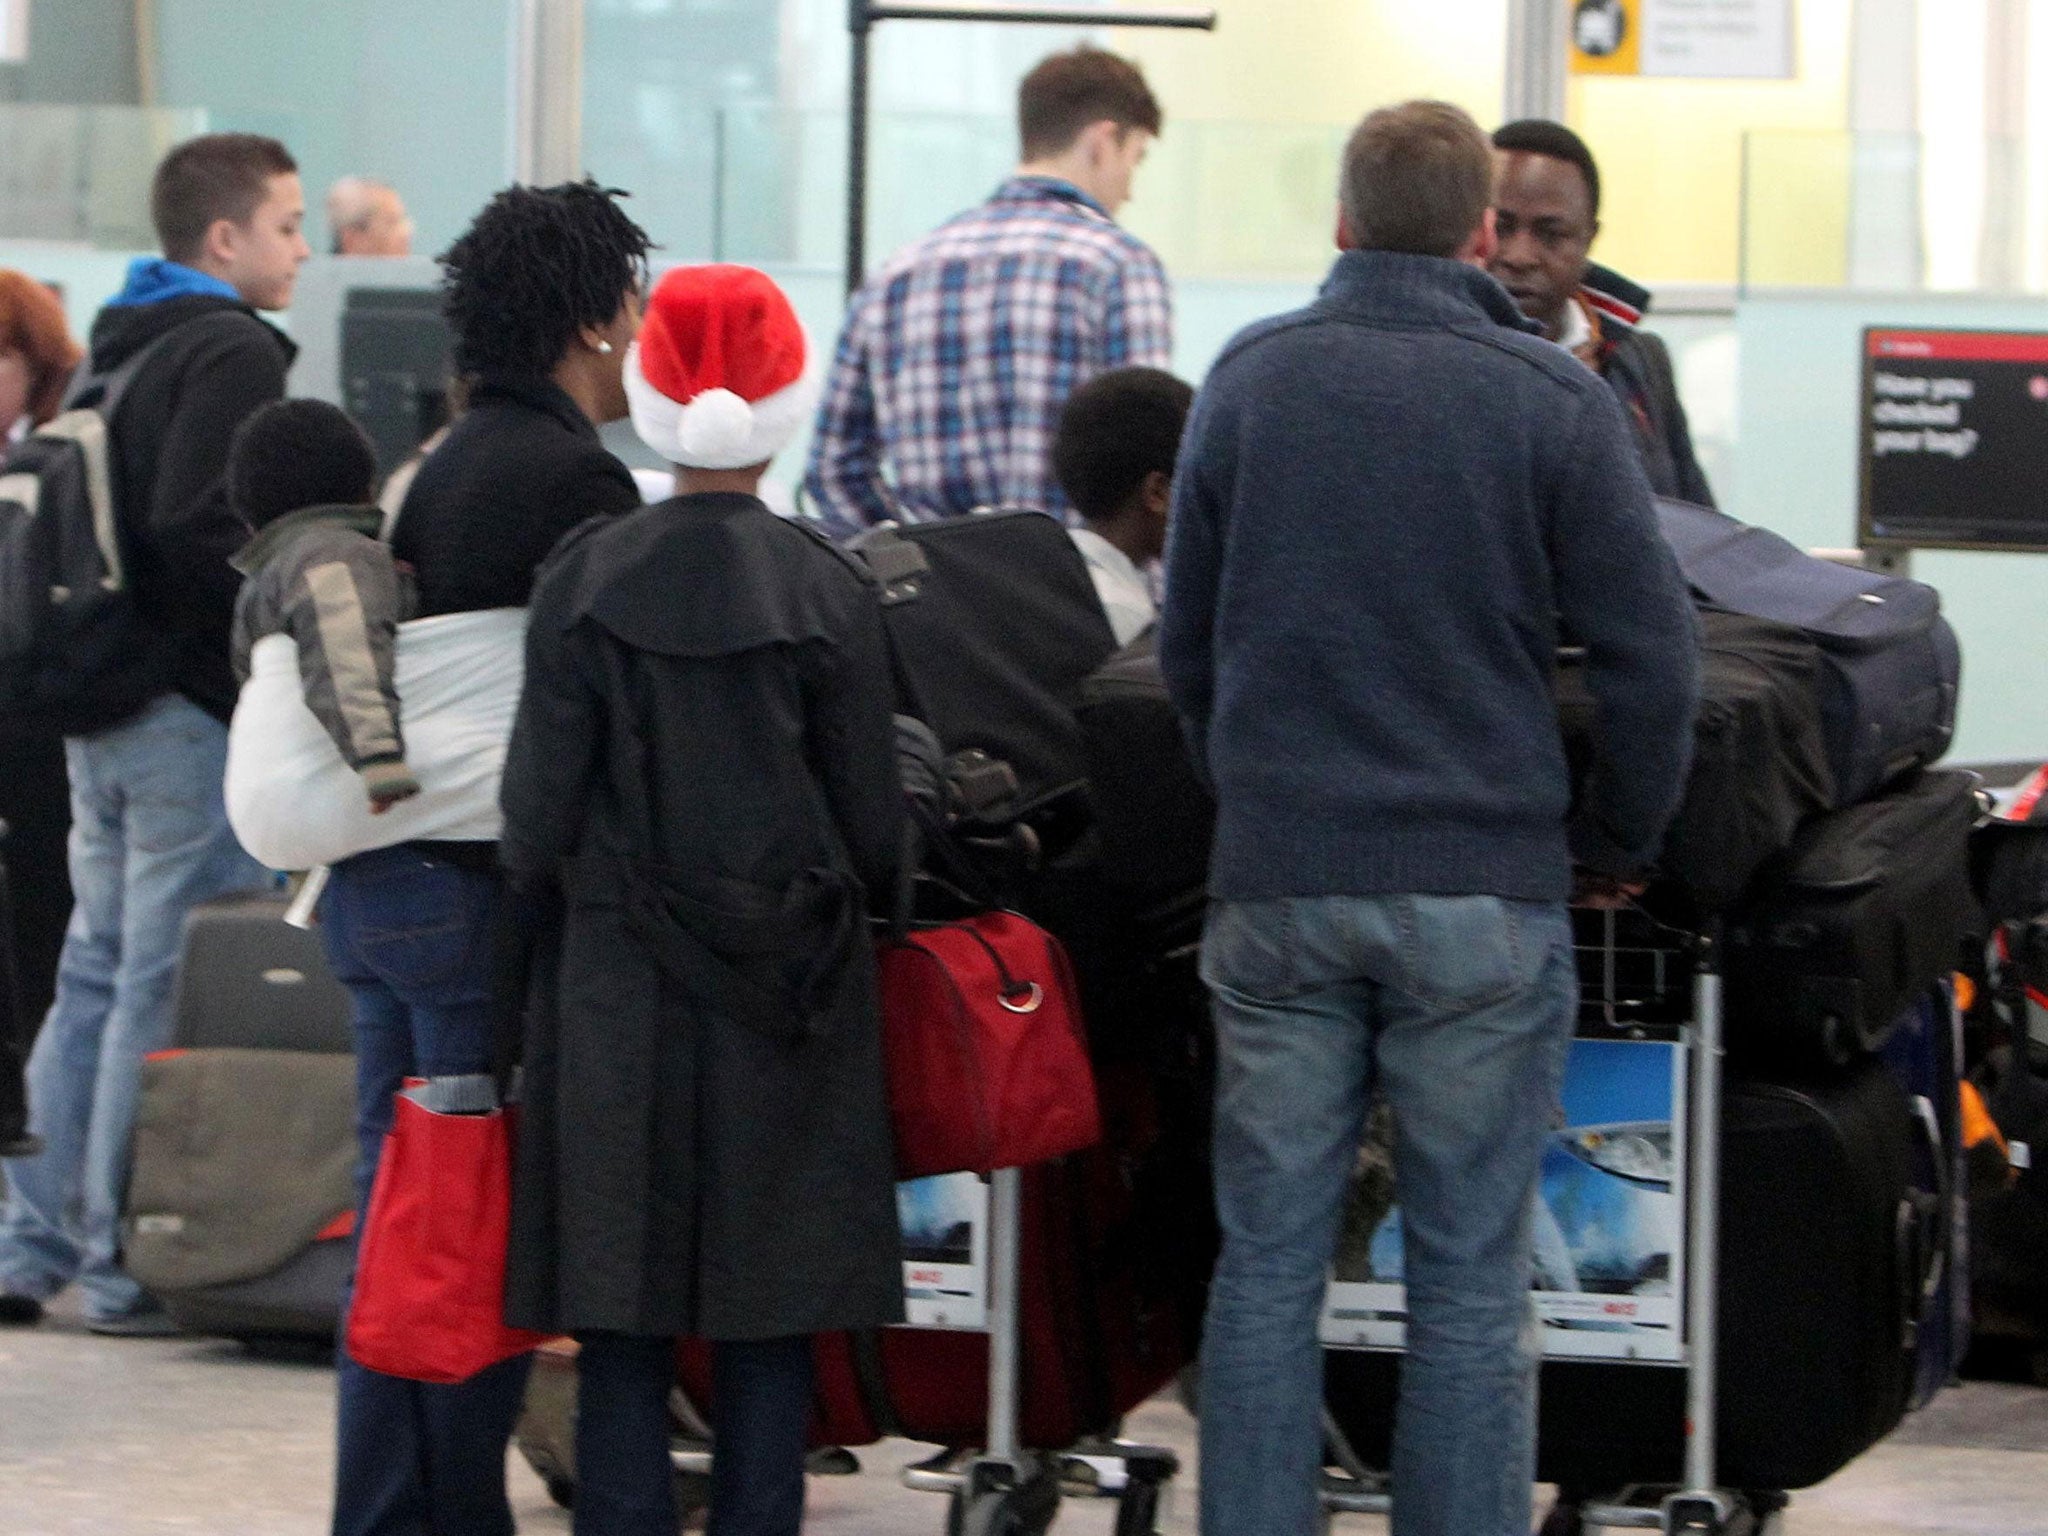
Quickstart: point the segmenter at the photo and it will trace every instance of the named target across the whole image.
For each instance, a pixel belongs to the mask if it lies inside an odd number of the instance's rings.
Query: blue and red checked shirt
[[[1069,509],[1051,471],[1050,451],[1060,409],[1074,389],[1099,373],[1125,365],[1169,366],[1172,348],[1171,298],[1160,259],[1081,190],[1063,180],[1019,175],[1004,182],[988,202],[955,218],[896,255],[852,300],[814,433],[806,486],[829,529],[842,537],[889,519],[919,522],[993,506],[1034,508],[1065,518]]]

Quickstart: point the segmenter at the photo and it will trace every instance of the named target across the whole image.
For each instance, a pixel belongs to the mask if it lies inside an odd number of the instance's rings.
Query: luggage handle
[[[1931,1315],[1935,1301],[1948,1275],[1952,1233],[1943,1213],[1951,1211],[1952,1176],[1943,1153],[1944,1140],[1937,1110],[1926,1095],[1913,1095],[1910,1107],[1911,1120],[1928,1149],[1934,1174],[1934,1241],[1927,1247],[1925,1261],[1915,1276],[1912,1261],[1921,1246],[1916,1237],[1925,1226],[1924,1195],[1917,1199],[1910,1195],[1900,1202],[1899,1214],[1899,1245],[1906,1272],[1901,1276],[1902,1299],[1907,1303],[1901,1348],[1910,1353],[1916,1346],[1920,1327]]]

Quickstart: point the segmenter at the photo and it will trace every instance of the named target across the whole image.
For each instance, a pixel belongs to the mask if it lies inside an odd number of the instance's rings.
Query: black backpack
[[[116,724],[148,701],[135,695],[136,657],[161,640],[137,604],[129,579],[116,511],[110,428],[127,388],[176,332],[167,332],[109,373],[84,377],[74,386],[64,411],[17,446],[0,468],[0,717],[76,735]]]

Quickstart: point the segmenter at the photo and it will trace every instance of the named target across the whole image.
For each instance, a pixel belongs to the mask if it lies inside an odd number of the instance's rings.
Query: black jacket
[[[529,1018],[507,1314],[522,1326],[745,1340],[880,1325],[900,1319],[902,1277],[867,895],[892,886],[902,819],[882,621],[873,585],[849,557],[745,495],[683,497],[578,531],[545,567],[532,600],[525,687],[503,777],[504,864],[521,886],[559,882],[564,908],[560,945],[542,947],[540,996]]]
[[[537,568],[563,536],[590,516],[631,510],[643,502],[629,469],[603,446],[594,426],[564,391],[542,376],[485,375],[472,390],[468,411],[421,466],[403,502],[391,539],[395,554],[416,570],[419,617],[527,605]]]
[[[92,326],[91,368],[107,373],[171,330],[179,333],[132,381],[111,428],[114,493],[136,603],[161,640],[138,658],[127,691],[141,703],[173,688],[225,723],[238,694],[229,654],[230,629],[241,578],[228,562],[249,538],[249,530],[228,505],[224,475],[232,433],[257,408],[284,397],[287,370],[297,349],[245,304],[225,298],[191,294],[157,303],[104,308]]]
[[[1714,507],[1713,493],[1696,458],[1685,413],[1678,394],[1671,357],[1662,339],[1641,329],[1610,327],[1604,347],[1603,372],[1628,416],[1647,477],[1656,495]]]

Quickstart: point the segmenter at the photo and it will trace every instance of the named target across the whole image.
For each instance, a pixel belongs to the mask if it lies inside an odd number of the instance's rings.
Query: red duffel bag
[[[1100,1115],[1073,976],[1066,954],[1053,936],[1012,912],[990,912],[952,923],[921,926],[880,947],[880,981],[892,1116],[900,1178],[1033,1165],[1092,1146],[1101,1139]]]
[[[454,1383],[536,1347],[550,1336],[509,1327],[503,1319],[516,1111],[505,1107],[486,1114],[445,1114],[428,1110],[407,1091],[395,1096],[393,1124],[384,1142],[361,1238],[345,1334],[346,1351],[358,1364],[381,1373],[425,1382]]]

